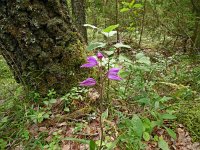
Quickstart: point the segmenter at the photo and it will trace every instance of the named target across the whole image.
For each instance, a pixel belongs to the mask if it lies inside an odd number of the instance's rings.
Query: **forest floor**
[[[200,59],[181,54],[166,57],[166,56],[156,53],[148,56],[149,51],[145,53],[152,63],[156,68],[156,72],[151,73],[146,70],[141,70],[134,72],[133,77],[128,78],[134,86],[130,86],[126,94],[121,94],[123,90],[127,85],[127,81],[121,84],[117,89],[115,84],[111,85],[114,87],[111,91],[109,106],[104,105],[103,120],[103,132],[104,137],[102,145],[104,149],[114,149],[119,150],[127,149],[134,150],[141,149],[152,150],[161,149],[165,150],[169,149],[176,150],[200,150],[200,92]],[[27,149],[50,149],[74,150],[91,149],[100,143],[101,128],[100,119],[100,111],[98,107],[98,101],[99,95],[95,89],[87,89],[78,87],[74,87],[70,92],[63,96],[58,98],[52,89],[49,93],[45,98],[41,98],[38,93],[30,92],[26,92],[20,85],[16,83],[10,71],[3,58],[0,57],[0,145],[0,149],[12,149],[16,150]],[[153,103],[153,109],[147,104],[149,99],[140,96],[146,94],[153,99],[158,99],[159,102]],[[147,125],[157,123],[152,129]],[[165,114],[165,118],[154,120]],[[141,88],[145,89],[149,87],[153,89],[142,91]],[[133,126],[139,127],[142,131],[136,130]],[[151,82],[146,86],[147,79]],[[136,68],[142,67],[137,64]],[[146,48],[143,52],[148,51]],[[141,129],[140,125],[144,126]],[[141,138],[139,135],[141,131]]]

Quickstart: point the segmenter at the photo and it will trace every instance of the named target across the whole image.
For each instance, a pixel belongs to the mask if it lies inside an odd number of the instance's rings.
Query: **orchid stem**
[[[103,132],[103,124],[102,120],[103,106],[103,77],[102,72],[101,63],[100,61],[99,71],[100,83],[99,87],[100,97],[100,121],[99,119],[100,127],[100,133],[101,131],[100,135],[101,133],[100,138],[100,143],[99,150],[101,150],[103,141],[103,135],[104,137]]]

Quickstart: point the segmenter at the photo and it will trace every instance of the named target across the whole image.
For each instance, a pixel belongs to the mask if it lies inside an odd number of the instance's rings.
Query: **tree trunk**
[[[72,12],[72,14],[74,18],[75,23],[79,31],[83,37],[85,42],[87,43],[87,31],[85,27],[83,26],[86,22],[86,18],[85,5],[85,0],[71,0]]]
[[[192,38],[193,46],[193,52],[200,52],[200,1],[198,0],[191,0],[193,6],[193,10],[194,10],[196,16],[195,25],[194,33]]]
[[[84,46],[78,33],[71,23],[65,1],[66,0],[0,0],[0,52],[4,57],[14,74],[15,79],[19,82],[29,87],[29,89],[37,91],[43,95],[47,93],[49,89],[54,89],[58,94],[63,94],[73,86],[77,84],[78,79],[81,79],[84,73],[79,69],[84,60]]]

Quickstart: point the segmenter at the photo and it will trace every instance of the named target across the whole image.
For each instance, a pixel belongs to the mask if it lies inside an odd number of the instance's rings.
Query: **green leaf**
[[[151,66],[150,58],[146,56],[142,53],[138,53],[137,55],[136,53],[136,58],[137,62],[145,64],[149,66],[150,64]]]
[[[123,5],[128,7],[130,3],[126,2],[122,2]]]
[[[130,2],[129,4],[129,8],[133,8],[132,7],[135,2],[135,0],[132,0],[131,4]]]
[[[176,119],[176,116],[175,116],[171,114],[162,114],[161,117],[163,119],[167,119],[171,120]]]
[[[167,142],[165,141],[161,138],[159,138],[158,145],[158,147],[162,149],[163,150],[169,150],[169,148]]]
[[[174,139],[176,139],[176,134],[172,129],[165,127],[166,130],[169,135]]]
[[[127,45],[120,43],[115,43],[117,44],[113,45],[114,47],[119,48],[126,48],[130,49],[131,47],[128,45]]]
[[[159,100],[163,103],[168,101],[172,99],[172,97],[167,97],[165,96]]]
[[[116,31],[113,31],[109,32],[101,32],[104,36],[109,37],[115,36],[114,35],[118,32]]]
[[[45,101],[43,102],[45,105],[49,105],[49,101]]]
[[[124,70],[121,70],[119,73],[120,77],[125,78],[129,76],[130,74],[130,73]]]
[[[66,112],[70,112],[70,111],[69,107],[65,107],[64,110]]]
[[[114,51],[104,51],[104,53],[105,53],[109,56],[110,56],[114,54]]]
[[[104,29],[103,28],[103,32],[107,32],[108,33],[112,31],[118,27],[120,25],[118,24],[114,25],[112,25]]]
[[[137,101],[140,103],[145,104],[147,104],[145,105],[150,104],[150,100],[147,98],[142,98]]]
[[[8,122],[8,116],[5,117],[1,119],[3,120],[0,121],[1,123],[5,123]]]
[[[159,121],[152,121],[151,124],[151,128],[153,128],[157,126],[161,126],[162,123]]]
[[[117,139],[109,145],[107,145],[107,150],[113,150],[116,146],[119,140],[120,139]]]
[[[108,109],[106,109],[106,111],[102,113],[101,118],[103,119],[107,119],[108,117]]]
[[[90,27],[94,29],[97,29],[97,27],[93,25],[89,24],[85,24],[82,26],[89,27]]]
[[[130,10],[129,8],[123,8],[119,11],[122,12],[126,12]]]
[[[86,144],[90,145],[88,144],[90,144],[90,140],[81,139],[75,138],[66,137],[66,138],[61,139],[63,140],[72,141],[81,143]]]
[[[91,51],[97,48],[102,48],[106,46],[106,43],[100,42],[92,42],[88,45],[87,50],[90,51]]]
[[[143,133],[143,124],[141,119],[136,115],[134,115],[132,119],[133,128],[137,136],[141,138]]]
[[[125,56],[120,54],[119,57],[119,61],[122,62],[127,62],[132,64],[133,63],[130,59]]]
[[[51,99],[49,102],[52,104],[56,103],[58,101],[55,99]]]
[[[160,104],[159,101],[156,101],[155,104],[155,108],[156,110],[160,108]]]
[[[143,138],[145,141],[149,141],[150,139],[150,134],[148,132],[144,132],[143,134]]]
[[[144,6],[141,4],[136,4],[132,7],[136,8],[140,8]]]
[[[90,140],[89,147],[90,145],[90,150],[95,150],[97,146],[96,145],[94,141],[92,140]]]

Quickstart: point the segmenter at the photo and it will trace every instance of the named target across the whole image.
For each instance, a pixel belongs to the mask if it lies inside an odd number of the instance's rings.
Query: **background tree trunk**
[[[200,1],[198,0],[191,0],[193,7],[193,9],[195,13],[196,17],[195,24],[194,33],[192,38],[193,44],[193,51],[198,52],[196,51],[200,52]]]
[[[42,94],[46,94],[49,89],[55,89],[59,94],[63,94],[69,89],[76,84],[79,79],[83,76],[83,71],[80,70],[80,66],[84,60],[84,46],[76,30],[72,25],[68,13],[65,0],[0,0],[0,53],[3,55],[14,74],[16,80],[22,83],[32,89],[37,91]]]
[[[79,31],[83,37],[86,43],[87,43],[87,31],[85,27],[83,26],[86,22],[86,17],[85,4],[85,0],[71,0],[72,11],[72,15],[74,18],[75,23]]]

